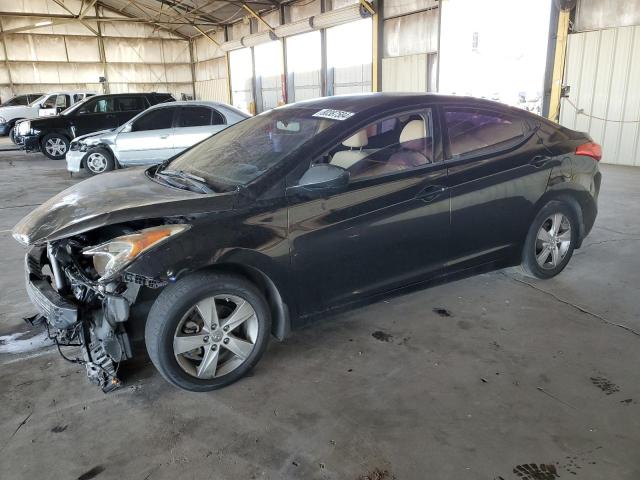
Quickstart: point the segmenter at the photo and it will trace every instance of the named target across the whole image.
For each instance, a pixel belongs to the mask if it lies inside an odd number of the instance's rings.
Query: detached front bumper
[[[28,295],[31,301],[38,310],[51,326],[58,329],[63,329],[68,328],[76,323],[78,319],[78,310],[77,306],[70,302],[59,294],[52,286],[42,272],[42,261],[44,254],[43,248],[39,247],[35,247],[25,255],[25,264],[26,286]]]
[[[67,170],[70,172],[80,172],[82,167],[82,162],[87,153],[86,151],[83,152],[79,150],[69,150],[65,157],[67,165]]]

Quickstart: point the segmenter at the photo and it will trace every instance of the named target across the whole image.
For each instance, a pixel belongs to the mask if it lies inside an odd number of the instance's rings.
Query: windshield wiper
[[[215,193],[213,189],[208,185],[204,178],[199,177],[195,175],[187,173],[181,170],[164,170],[160,171],[156,171],[156,176],[175,177],[185,181],[192,186],[196,187],[203,193]]]

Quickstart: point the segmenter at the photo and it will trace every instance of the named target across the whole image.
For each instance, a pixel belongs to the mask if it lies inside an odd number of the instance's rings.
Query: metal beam
[[[260,22],[271,32],[275,34],[275,32],[273,28],[254,10],[246,3],[242,3],[242,7],[247,11]]]
[[[105,80],[103,84],[103,89],[105,94],[109,94],[110,92],[107,69],[106,55],[104,45],[100,23],[97,24],[98,32],[97,38],[98,42],[99,54]],[[96,4],[95,8],[96,16],[100,15],[99,14],[98,7]]]
[[[566,56],[566,50],[569,30],[570,10],[563,10],[559,12],[558,23],[554,61],[549,109],[549,114],[548,118],[554,122],[558,122],[560,111],[561,96],[562,84],[564,72]]]
[[[82,16],[82,11],[79,15],[75,15],[73,11],[68,8],[64,3],[59,0],[54,0],[54,2],[65,10],[67,11],[81,22],[85,27],[86,28],[96,35],[98,35],[98,31],[91,26],[86,22],[82,20],[83,14]]]
[[[14,84],[12,80],[11,72],[9,67],[7,50],[6,45],[6,40],[3,34],[3,30],[1,22],[0,23],[0,34],[2,34],[2,45],[4,53],[4,62],[8,77],[12,94],[13,95],[15,95]]]
[[[141,19],[140,17],[133,17],[133,18],[137,18],[143,22],[157,27],[174,34],[185,40],[189,40],[189,37],[175,30],[153,21],[145,19]],[[95,4],[106,10],[126,17],[132,20],[132,15],[125,12],[119,12],[113,8],[99,1]]]

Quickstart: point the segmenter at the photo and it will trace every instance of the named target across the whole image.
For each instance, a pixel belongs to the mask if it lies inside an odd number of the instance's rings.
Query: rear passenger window
[[[133,111],[140,111],[145,109],[143,99],[142,97],[115,97],[114,102],[115,106],[115,110],[120,112]]]
[[[132,131],[145,131],[152,130],[167,129],[172,127],[174,108],[157,108],[146,113],[136,120],[132,125]]]
[[[206,107],[193,106],[189,107],[183,107],[181,110],[181,114],[179,123],[179,127],[189,127],[206,126],[211,125],[211,116],[212,110]]]
[[[479,109],[465,108],[445,108],[445,119],[449,139],[450,153],[452,157],[470,154],[477,154],[485,151],[508,147],[523,140],[530,129],[524,120],[517,117],[506,114]]]

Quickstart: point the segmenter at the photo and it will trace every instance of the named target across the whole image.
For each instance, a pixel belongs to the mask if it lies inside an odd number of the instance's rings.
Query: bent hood
[[[133,168],[96,176],[76,184],[53,197],[22,219],[13,229],[13,236],[19,242],[25,245],[38,244],[74,235],[100,227],[129,221],[221,211],[232,209],[236,195],[236,191],[217,194],[203,194],[172,188],[156,182],[147,176],[145,168]]]
[[[99,137],[108,137],[109,134],[114,134],[116,129],[106,129],[99,131],[90,133],[79,136],[72,140],[72,143],[86,142],[88,143],[94,140],[99,141],[102,139]]]

